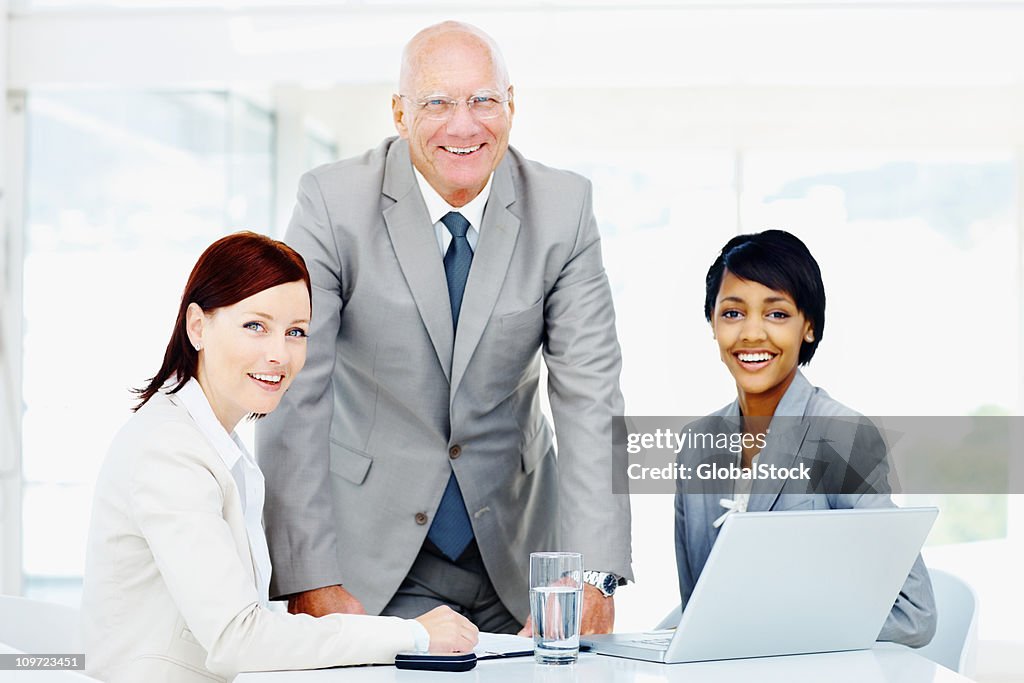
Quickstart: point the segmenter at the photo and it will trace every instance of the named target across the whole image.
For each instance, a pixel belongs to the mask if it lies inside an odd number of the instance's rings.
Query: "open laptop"
[[[936,507],[740,513],[729,516],[724,524],[675,631],[589,636],[580,639],[595,652],[628,658],[673,663],[863,649],[872,647],[938,514]]]

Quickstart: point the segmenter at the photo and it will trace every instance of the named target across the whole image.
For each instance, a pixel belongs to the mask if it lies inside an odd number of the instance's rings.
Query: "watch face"
[[[589,571],[584,573],[584,582],[589,584],[601,591],[603,595],[610,596],[614,593],[619,583],[619,579],[616,575],[606,572]]]

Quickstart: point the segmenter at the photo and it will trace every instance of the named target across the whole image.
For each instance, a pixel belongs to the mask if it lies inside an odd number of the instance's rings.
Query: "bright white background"
[[[639,9],[626,2],[452,3],[441,13],[424,2],[81,2],[7,2],[11,17],[0,20],[0,48],[6,39],[8,104],[1,138],[4,227],[0,287],[0,590],[76,601],[93,478],[110,437],[126,416],[127,392],[155,372],[187,272],[203,247],[227,231],[246,227],[280,236],[288,219],[299,173],[315,164],[361,152],[392,132],[388,110],[402,44],[420,27],[449,17],[478,23],[503,45],[517,92],[512,143],[532,158],[591,177],[624,354],[623,391],[632,414],[704,414],[731,400],[733,391],[701,313],[704,273],[720,246],[735,233],[785,227],[805,240],[821,264],[829,297],[827,334],[807,375],[841,401],[870,415],[1022,414],[1022,243],[1024,163],[1024,4],[1016,2],[647,2]],[[928,561],[966,577],[982,597],[980,636],[988,643],[1024,641],[1016,579],[1024,549],[1024,506],[1014,497],[939,499],[943,512],[926,553]],[[648,628],[677,602],[669,497],[637,496],[633,499],[636,585],[621,589],[618,627]],[[1001,663],[982,649],[979,672],[999,681]]]

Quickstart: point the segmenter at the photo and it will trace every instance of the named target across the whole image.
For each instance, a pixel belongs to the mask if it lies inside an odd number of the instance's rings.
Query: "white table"
[[[532,657],[482,661],[472,671],[460,673],[405,671],[389,666],[355,667],[289,672],[257,672],[240,674],[235,683],[439,683],[448,682],[511,683],[706,683],[821,683],[963,683],[970,680],[906,649],[877,648],[862,651],[667,665],[637,661],[584,653],[576,665],[567,667],[536,666]]]

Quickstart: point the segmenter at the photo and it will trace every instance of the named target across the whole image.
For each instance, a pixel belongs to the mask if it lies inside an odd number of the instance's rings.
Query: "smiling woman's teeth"
[[[743,353],[737,354],[738,359],[743,362],[759,362],[771,360],[773,358],[772,354],[765,352],[761,353],[745,354]]]
[[[281,381],[282,377],[281,375],[270,375],[250,373],[249,372],[249,376],[261,381],[272,383],[277,383]]]
[[[476,145],[476,146],[465,148],[451,147],[445,146],[444,149],[451,153],[463,155],[472,153],[479,149],[481,145]]]

